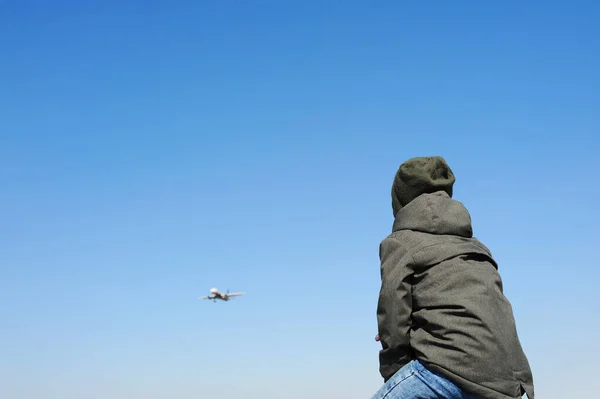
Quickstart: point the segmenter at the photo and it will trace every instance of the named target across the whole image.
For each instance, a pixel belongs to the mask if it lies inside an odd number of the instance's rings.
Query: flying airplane
[[[210,290],[210,294],[211,295],[207,296],[200,297],[200,299],[206,299],[213,300],[215,303],[217,299],[225,301],[229,301],[231,297],[233,297],[240,296],[245,294],[245,292],[231,293],[230,294],[228,290],[227,293],[222,293],[216,288],[211,288]]]

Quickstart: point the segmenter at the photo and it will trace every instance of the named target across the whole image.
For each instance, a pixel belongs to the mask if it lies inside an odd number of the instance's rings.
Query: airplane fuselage
[[[229,299],[228,295],[220,292],[218,291],[211,291],[211,295],[207,298],[214,300],[213,301],[219,300],[228,301]]]
[[[227,301],[229,300],[229,296],[228,298],[227,294],[217,293],[215,295],[214,293],[213,299],[218,299],[220,300]]]
[[[231,293],[230,295],[229,290],[226,294],[221,292],[216,288],[212,288],[210,291],[210,295],[206,296],[207,297],[202,297],[202,299],[206,299],[213,300],[213,302],[216,302],[216,300],[228,301],[233,297],[245,294],[246,293]]]

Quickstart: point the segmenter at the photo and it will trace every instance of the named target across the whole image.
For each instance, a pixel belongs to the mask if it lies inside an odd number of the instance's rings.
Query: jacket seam
[[[485,387],[485,388],[495,392],[502,395],[506,395],[506,393],[502,392],[490,387],[486,386],[484,386],[480,383],[471,380],[462,376],[456,374],[437,364],[433,364],[433,366],[438,367],[438,368],[443,370],[447,373],[451,375],[455,375],[466,381],[467,381],[472,384]],[[522,382],[516,379],[513,379],[513,382],[519,383],[520,386]]]
[[[413,265],[416,264],[413,254],[414,251],[410,250],[408,246],[407,246],[398,238],[392,235],[390,235],[389,238],[398,243],[406,252],[409,257],[411,262],[409,264]]]

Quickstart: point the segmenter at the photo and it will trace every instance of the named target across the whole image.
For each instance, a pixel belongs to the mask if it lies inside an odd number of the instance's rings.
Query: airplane
[[[222,293],[216,288],[211,288],[210,291],[210,295],[201,297],[198,299],[206,299],[213,300],[215,303],[217,299],[225,301],[229,301],[231,297],[233,297],[240,296],[245,294],[245,292],[231,293],[230,294],[228,289],[227,293]]]

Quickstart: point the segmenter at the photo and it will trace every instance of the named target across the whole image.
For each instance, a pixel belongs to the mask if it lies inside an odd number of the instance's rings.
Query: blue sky
[[[230,1],[120,2],[0,1],[0,308],[0,396],[13,399],[206,398],[210,396],[291,399],[368,398],[379,386],[375,310],[379,288],[378,244],[392,229],[390,185],[397,166],[408,157],[442,154],[456,173],[455,198],[463,202],[472,214],[475,233],[498,259],[506,293],[513,305],[521,340],[532,366],[538,395],[546,399],[585,396],[595,387],[599,296],[597,267],[599,178],[600,34],[600,5],[593,1],[416,2]],[[216,304],[196,299],[214,286],[249,293],[233,302]]]

